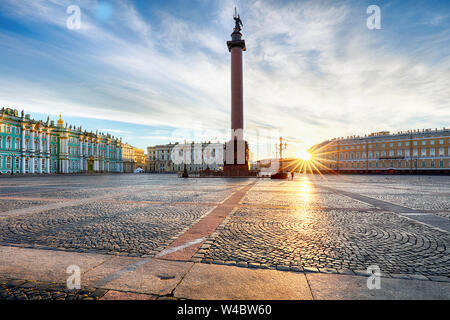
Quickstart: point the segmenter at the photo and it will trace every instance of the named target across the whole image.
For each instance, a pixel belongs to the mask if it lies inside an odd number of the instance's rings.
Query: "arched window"
[[[6,169],[11,169],[12,159],[11,157],[7,157],[6,162]]]
[[[7,150],[11,149],[11,137],[7,137],[6,140],[6,148]]]
[[[3,168],[3,158],[4,157],[0,156],[0,168]]]
[[[20,140],[21,139],[17,138],[15,140],[15,148],[16,150],[20,150]]]
[[[19,171],[20,169],[20,159],[21,158],[17,157],[15,159],[15,170]]]

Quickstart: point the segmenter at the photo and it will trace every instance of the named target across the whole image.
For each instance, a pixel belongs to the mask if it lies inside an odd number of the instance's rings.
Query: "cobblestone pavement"
[[[243,198],[242,204],[259,203],[264,205],[271,204],[279,206],[271,208],[238,208],[216,231],[204,244],[197,254],[193,257],[193,261],[234,265],[256,268],[273,268],[298,271],[304,270],[343,273],[361,273],[373,264],[378,265],[383,273],[395,276],[400,275],[412,278],[444,279],[450,276],[450,234],[362,202],[322,188],[326,186],[359,194],[415,209],[424,210],[432,214],[448,218],[450,206],[449,196],[450,184],[448,177],[400,177],[364,176],[332,177],[309,176],[305,178],[297,177],[295,181],[261,181]]]
[[[396,210],[411,208],[409,212],[422,212],[446,221],[450,216],[450,178],[435,176],[299,176],[293,181],[280,181],[259,179],[231,213],[209,237],[190,260],[194,262],[226,264],[254,268],[268,268],[289,271],[307,271],[355,274],[364,273],[369,265],[377,264],[386,276],[439,281],[450,281],[450,233],[401,215]],[[153,257],[167,247],[235,192],[256,180],[248,179],[180,179],[173,175],[130,175],[65,176],[0,178],[0,245],[125,255],[135,257]],[[15,297],[24,299],[53,298],[69,299],[96,298],[100,296],[94,287],[78,292],[68,292],[51,285],[29,281],[11,283],[0,275],[0,299]],[[351,194],[395,205],[393,210],[370,201],[357,200]],[[57,208],[48,208],[53,204],[59,204]]]
[[[70,290],[64,285],[52,283],[39,282],[35,281],[18,280],[0,279],[0,300],[97,300],[106,294],[107,290],[91,288],[85,288]]]
[[[18,186],[10,190],[2,186],[0,190],[0,195],[9,204],[16,203],[15,208],[31,207],[49,202],[37,201],[34,199],[51,197],[55,201],[69,201],[96,196],[96,200],[85,204],[5,217],[0,219],[0,244],[5,244],[25,247],[32,247],[119,254],[133,256],[154,256],[198,221],[218,203],[222,201],[238,187],[249,182],[239,180],[229,181],[204,179],[200,181],[189,180],[189,183],[174,176],[124,175],[120,176],[90,177],[55,177],[41,178],[45,181],[64,181],[59,188],[52,191],[41,191],[49,185],[40,186],[35,184],[37,178],[16,178],[19,185],[22,181],[26,193],[20,194]],[[99,201],[98,196],[106,196],[123,190],[122,195]],[[27,185],[28,179],[34,183],[32,188]],[[10,205],[0,211],[12,210]],[[84,183],[83,190],[78,187],[80,182]],[[10,182],[10,179],[5,179],[0,182]],[[173,203],[184,203],[175,207]],[[19,195],[21,200],[14,200]],[[27,197],[34,200],[25,201]],[[91,180],[91,184],[85,182]]]

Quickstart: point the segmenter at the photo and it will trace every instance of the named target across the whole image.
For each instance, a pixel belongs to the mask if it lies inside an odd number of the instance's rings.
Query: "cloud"
[[[200,121],[203,127],[225,132],[230,123],[230,57],[225,44],[233,27],[232,12],[228,1],[207,2],[209,20],[192,19],[181,13],[153,9],[152,17],[129,1],[111,1],[114,10],[109,19],[100,21],[95,18],[96,1],[79,1],[83,13],[81,31],[69,31],[65,26],[67,1],[34,1],[20,2],[5,0],[0,5],[1,12],[43,32],[45,38],[0,31],[1,47],[8,62],[0,64],[0,105],[20,105],[28,111],[54,114],[61,112],[71,115],[190,130],[193,124]],[[304,2],[240,1],[239,6],[243,21],[247,50],[244,54],[244,102],[246,126],[249,130],[268,128],[281,135],[299,139],[291,142],[297,149],[328,138],[384,130],[397,130],[446,126],[450,119],[450,90],[448,83],[450,78],[449,33],[445,28],[428,33],[407,35],[408,51],[396,42],[394,25],[383,24],[383,30],[368,30],[365,25],[365,9],[354,2],[312,1]],[[22,67],[20,59],[33,64],[32,72]],[[154,137],[162,139],[172,135],[155,133]],[[249,139],[254,140],[254,134],[249,132]],[[445,21],[436,16],[433,21]]]

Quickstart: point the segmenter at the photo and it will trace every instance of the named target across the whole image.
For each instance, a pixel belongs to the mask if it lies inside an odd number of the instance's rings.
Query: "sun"
[[[297,154],[298,158],[299,158],[304,161],[309,161],[311,158],[311,154],[305,150],[303,150],[297,153],[299,154]]]

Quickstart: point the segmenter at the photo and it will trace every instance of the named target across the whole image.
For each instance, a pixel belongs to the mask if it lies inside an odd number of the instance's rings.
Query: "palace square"
[[[403,288],[396,294],[398,299],[412,294],[415,298],[449,298],[450,288],[450,183],[446,176],[342,176],[298,175],[293,181],[262,179],[181,179],[172,174],[129,175],[110,175],[97,176],[38,176],[4,177],[0,179],[0,279],[0,297],[5,298],[76,298],[79,292],[56,287],[55,283],[65,284],[67,265],[78,264],[82,271],[81,282],[86,298],[101,298],[123,290],[157,299],[170,295],[174,298],[286,298],[331,297],[336,293],[348,298],[390,298],[387,287],[394,285]],[[375,291],[364,290],[367,277],[366,268],[376,264],[382,272],[382,289]],[[348,280],[356,286],[333,293],[320,282],[331,278],[338,282]],[[280,275],[279,289],[267,288],[262,284],[256,292],[252,288],[256,281],[270,275],[274,280]],[[311,285],[294,294],[291,283],[287,288],[282,279],[298,278],[299,287],[306,278]],[[216,286],[231,285],[244,274],[241,285],[248,289],[220,289]],[[194,282],[197,277],[206,277],[203,282]],[[15,282],[10,279],[22,279],[22,283]],[[246,279],[255,279],[246,284]]]

